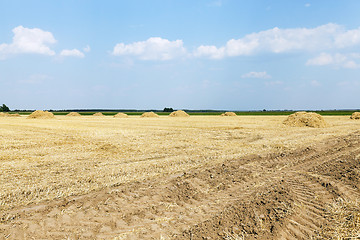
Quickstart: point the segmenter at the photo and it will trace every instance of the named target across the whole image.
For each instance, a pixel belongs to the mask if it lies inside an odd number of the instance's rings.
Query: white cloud
[[[355,29],[346,31],[345,31],[339,34],[335,37],[335,43],[336,47],[341,48],[345,48],[349,46],[351,46],[358,45],[360,42],[360,28]]]
[[[227,55],[230,56],[250,55],[251,54],[259,47],[259,39],[251,37],[251,35],[249,35],[244,38],[235,40],[236,39],[232,39],[228,41],[225,47]]]
[[[306,7],[310,7],[312,5],[310,3],[306,3],[305,6]]]
[[[333,63],[333,58],[331,54],[325,53],[321,53],[320,55],[314,58],[308,60],[306,64],[307,65],[317,65],[319,66],[328,65],[332,63]]]
[[[339,68],[346,68],[351,69],[360,68],[360,54],[357,53],[343,54],[338,53],[334,54],[324,53],[322,53],[316,57],[309,59],[306,63],[306,65],[320,66],[324,66],[329,65]]]
[[[313,28],[295,28],[281,29],[277,27],[263,31],[248,34],[241,38],[237,39],[231,39],[224,45],[219,47],[212,45],[201,45],[194,50],[191,55],[187,55],[182,40],[171,41],[158,37],[152,37],[145,41],[136,42],[129,44],[119,43],[114,48],[112,54],[118,56],[124,55],[135,56],[143,60],[169,60],[177,57],[188,56],[213,59],[222,59],[228,57],[244,56],[253,55],[261,53],[273,53],[278,54],[292,52],[301,52],[305,51],[315,53],[323,51],[344,49],[360,45],[360,28],[347,30],[342,26],[337,24],[330,23]],[[321,59],[317,59],[318,62],[327,63],[325,54]],[[348,62],[348,67],[351,67],[351,62]]]
[[[118,43],[114,48],[112,54],[116,56],[121,56],[125,55],[130,56],[135,56],[142,60],[170,60],[179,57],[184,56],[187,52],[183,46],[183,41],[181,40],[170,41],[159,37],[153,37],[143,41],[135,42],[130,44]]]
[[[0,59],[5,59],[9,55],[15,54],[30,53],[47,55],[51,56],[56,55],[54,51],[50,49],[49,45],[56,43],[56,41],[51,32],[44,31],[38,28],[26,28],[22,26],[17,26],[12,31],[14,34],[13,38],[12,43],[8,44],[4,43],[0,45]]]
[[[77,57],[83,58],[85,56],[84,53],[83,53],[77,49],[74,49],[70,50],[65,49],[61,51],[60,55],[66,57],[68,56]]]
[[[196,57],[207,57],[213,59],[222,59],[225,55],[225,49],[223,46],[222,48],[218,48],[215,46],[204,46],[202,45],[196,49],[193,55]]]
[[[90,46],[88,44],[84,49],[83,47],[83,51],[86,52],[90,52],[91,50]]]
[[[349,30],[347,30],[340,25],[330,23],[328,24],[319,26],[315,28],[296,28],[282,29],[275,27],[275,28],[246,35],[242,38],[238,39],[232,39],[227,42],[225,46],[218,47],[214,46],[201,46],[196,49],[193,54],[196,57],[206,57],[214,59],[218,59],[226,57],[236,56],[253,55],[257,53],[267,52],[274,53],[281,53],[299,51],[317,52],[332,49],[340,49],[360,45],[360,28]]]
[[[266,71],[263,72],[250,72],[242,75],[241,77],[244,78],[251,78],[264,79],[268,79],[272,77],[269,74],[268,75]]]

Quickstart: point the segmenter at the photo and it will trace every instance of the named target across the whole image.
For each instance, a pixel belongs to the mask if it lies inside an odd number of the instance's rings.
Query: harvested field
[[[310,239],[334,239],[359,236],[360,232],[358,201],[360,197],[360,122],[351,120],[348,116],[338,117],[324,117],[329,126],[325,128],[290,127],[283,124],[287,116],[267,116],[227,118],[216,116],[196,116],[174,119],[165,117],[143,119],[131,116],[127,119],[117,118],[96,118],[92,117],[72,118],[58,116],[54,119],[1,118],[0,190],[0,237],[10,239]]]

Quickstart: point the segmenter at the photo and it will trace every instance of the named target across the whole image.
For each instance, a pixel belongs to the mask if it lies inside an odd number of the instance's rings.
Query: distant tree
[[[263,112],[266,112],[268,110],[264,109],[263,108]]]
[[[166,106],[163,110],[163,112],[173,112],[174,111],[173,108],[166,108]]]
[[[1,107],[0,105],[0,112],[9,112],[10,110],[4,103]]]

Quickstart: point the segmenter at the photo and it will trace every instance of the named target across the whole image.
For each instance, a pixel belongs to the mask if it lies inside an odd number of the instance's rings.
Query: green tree
[[[165,107],[163,111],[164,112],[173,112],[174,111],[173,108],[169,108]]]
[[[9,112],[10,110],[4,103],[1,107],[0,105],[0,112]]]

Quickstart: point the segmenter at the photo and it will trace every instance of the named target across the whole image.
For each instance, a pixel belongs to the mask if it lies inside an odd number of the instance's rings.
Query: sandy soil
[[[212,143],[218,147],[232,140],[215,142],[219,133],[224,130],[224,121],[235,121],[227,124],[226,136],[240,130],[242,134],[248,132],[254,150],[240,156],[232,153],[218,161],[214,160],[209,164],[210,156],[203,162],[184,166],[176,170],[157,175],[147,172],[151,177],[115,182],[95,188],[89,188],[85,193],[62,195],[52,197],[39,190],[37,199],[34,192],[21,192],[20,197],[31,195],[34,200],[29,202],[19,201],[13,196],[15,205],[3,200],[0,216],[0,237],[7,239],[312,239],[334,239],[360,236],[360,212],[359,208],[360,190],[360,131],[356,129],[359,123],[347,122],[343,119],[334,118],[333,127],[326,130],[284,128],[284,135],[278,130],[284,127],[279,124],[267,128],[260,123],[250,121],[239,129],[234,126],[237,120],[221,120],[213,122],[212,135],[206,124],[200,125],[201,120],[187,120],[182,123],[176,122],[177,128],[190,125],[188,121],[194,121],[191,132],[200,133],[198,141],[205,137],[213,139]],[[15,171],[17,161],[12,158],[13,167],[3,158],[2,184],[6,185],[5,176],[12,183],[11,176],[7,171]],[[69,176],[58,169],[60,175],[53,182],[47,181],[48,191],[59,183],[66,185],[68,181],[60,178]],[[29,171],[26,180],[35,178],[32,184],[42,186],[41,177]],[[168,120],[164,120],[161,124],[151,121],[147,123],[147,130],[156,125],[157,132]],[[50,157],[52,161],[44,162],[52,171],[60,162]],[[285,143],[279,147],[280,143],[282,139],[294,139],[291,147]],[[54,122],[43,122],[43,130],[47,132]],[[3,136],[8,131],[16,132],[15,128],[5,128],[4,124]],[[252,125],[260,130],[250,134]],[[232,147],[239,151],[245,148],[238,147],[232,142]],[[2,188],[3,196],[11,188]],[[84,170],[84,175],[93,174],[90,170]],[[269,137],[276,132],[280,134],[276,138]],[[259,145],[266,145],[262,151],[258,151]],[[311,132],[322,136],[308,136]],[[28,120],[20,126],[32,123]],[[345,133],[339,130],[347,126]],[[270,122],[282,121],[272,118]],[[123,163],[116,162],[119,169]],[[66,164],[61,162],[66,173]],[[199,150],[207,144],[197,146]],[[81,188],[81,182],[74,186]],[[13,146],[20,144],[14,140]],[[298,145],[294,138],[302,142]],[[272,148],[266,147],[275,142]],[[56,153],[62,149],[53,149]],[[91,183],[95,179],[87,178]],[[18,178],[19,184],[24,179]],[[209,148],[210,154],[215,150]],[[22,144],[30,143],[22,140]],[[111,155],[103,155],[111,159]],[[103,175],[99,174],[99,182]],[[268,137],[266,143],[263,137]]]

